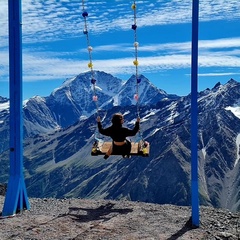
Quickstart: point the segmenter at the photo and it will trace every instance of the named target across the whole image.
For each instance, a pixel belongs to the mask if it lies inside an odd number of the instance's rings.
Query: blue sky
[[[89,70],[87,65],[89,61],[87,48],[86,37],[83,33],[84,25],[84,20],[82,16],[82,0],[22,0],[23,62],[23,98],[26,99],[36,95],[47,96],[67,79]],[[145,75],[154,85],[168,93],[183,95],[189,94],[191,90],[191,28],[192,0],[142,0],[137,2],[137,39],[139,43],[138,54],[139,65],[138,69],[139,73]],[[199,91],[213,87],[218,82],[225,83],[231,78],[240,81],[240,0],[200,0],[199,13],[200,17],[199,28],[199,68],[198,87]],[[85,8],[89,15],[87,19],[90,40],[90,44],[93,48],[92,56],[93,58],[94,70],[104,71],[125,80],[135,73],[134,58],[134,32],[131,28],[133,21],[133,11],[131,7],[133,1],[125,0],[113,0],[103,1],[85,0]],[[8,39],[8,19],[7,14],[8,0],[0,0],[0,85],[0,96],[9,97],[8,91],[9,80]]]

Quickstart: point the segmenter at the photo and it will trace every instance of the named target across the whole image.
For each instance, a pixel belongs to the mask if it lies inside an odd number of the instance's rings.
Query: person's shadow
[[[93,209],[95,208],[87,208],[71,207],[70,206],[69,211],[66,215],[70,216],[71,217],[77,221],[82,222],[86,222],[90,221],[99,220],[107,221],[111,219],[113,217],[111,216],[106,216],[112,213],[122,214],[126,214],[133,211],[134,210],[129,208],[121,209],[115,209],[113,208],[115,204],[111,203],[107,203],[106,205],[101,205],[100,207]]]

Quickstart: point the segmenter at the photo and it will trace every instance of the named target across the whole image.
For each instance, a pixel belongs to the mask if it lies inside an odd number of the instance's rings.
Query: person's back
[[[121,113],[117,113],[113,115],[112,120],[112,125],[109,127],[104,129],[102,126],[100,117],[97,118],[99,132],[104,135],[107,136],[111,137],[113,141],[113,144],[106,154],[104,158],[107,159],[111,154],[115,154],[130,155],[131,147],[131,142],[127,141],[126,137],[133,136],[139,131],[139,126],[140,118],[137,118],[137,120],[133,129],[129,129],[122,126],[124,121],[123,115]]]

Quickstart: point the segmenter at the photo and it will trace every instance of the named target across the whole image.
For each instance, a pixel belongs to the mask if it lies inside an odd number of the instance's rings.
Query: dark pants
[[[127,155],[129,156],[131,152],[131,142],[127,140],[125,140],[126,142],[124,145],[120,146],[116,146],[113,141],[113,149],[112,154],[115,155],[123,155],[123,156]]]

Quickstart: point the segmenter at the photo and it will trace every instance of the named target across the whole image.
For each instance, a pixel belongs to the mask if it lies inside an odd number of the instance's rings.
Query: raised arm
[[[101,119],[98,115],[97,119],[97,123],[99,132],[104,135],[109,136],[111,136],[111,132],[110,128],[106,128],[105,130],[102,126]]]

